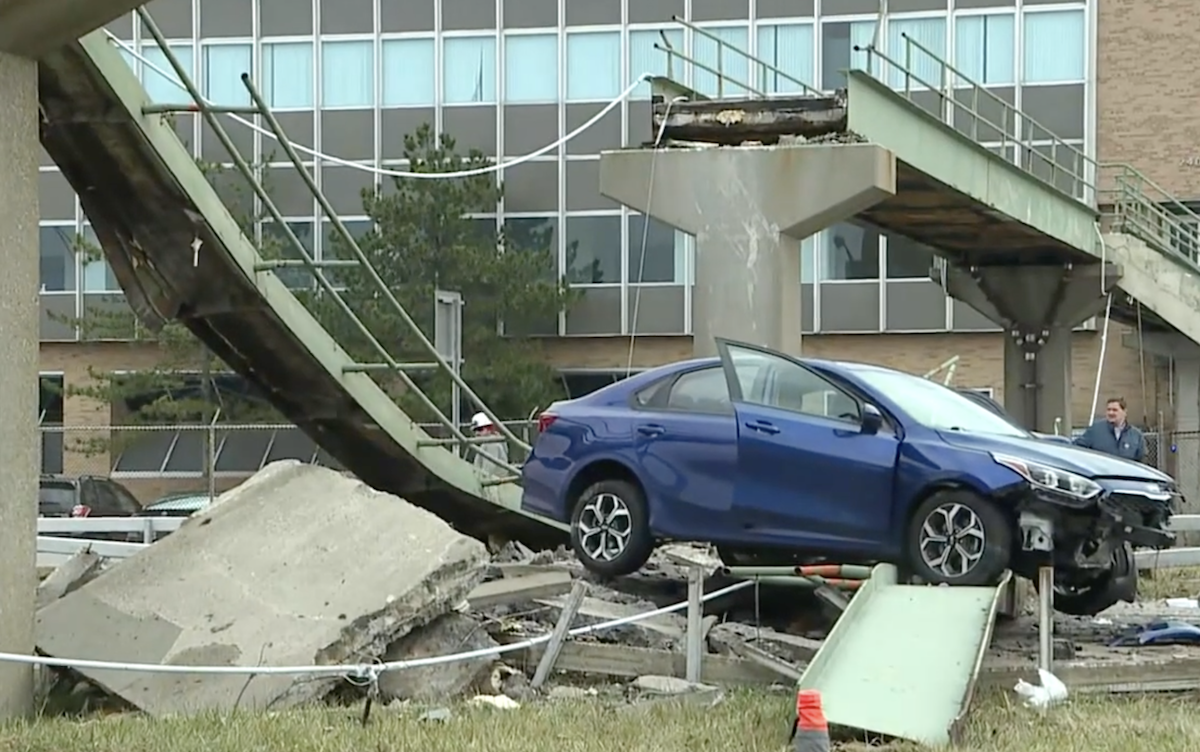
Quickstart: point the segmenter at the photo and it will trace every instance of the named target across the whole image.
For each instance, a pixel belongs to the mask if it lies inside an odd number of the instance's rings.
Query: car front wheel
[[[1132,549],[1128,544],[1116,546],[1113,552],[1113,564],[1111,569],[1091,582],[1079,585],[1055,584],[1053,599],[1054,610],[1065,614],[1077,616],[1093,616],[1122,601],[1134,601],[1137,591],[1137,572]],[[1034,580],[1035,589],[1038,583]]]
[[[908,528],[906,544],[908,563],[913,573],[927,583],[976,586],[996,584],[1009,564],[1013,532],[1009,520],[991,501],[971,491],[959,489],[936,492],[923,502],[914,513]]]
[[[607,480],[593,484],[581,494],[574,507],[571,523],[571,543],[576,556],[589,571],[604,577],[616,577],[630,574],[640,569],[650,557],[655,545],[649,527],[648,511],[644,494],[636,485],[624,480]]]

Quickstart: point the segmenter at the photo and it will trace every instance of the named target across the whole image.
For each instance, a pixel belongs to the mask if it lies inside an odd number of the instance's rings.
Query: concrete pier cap
[[[36,58],[57,47],[75,40],[125,14],[143,3],[126,0],[0,0],[0,51],[31,58]]]
[[[1005,330],[1004,357],[1004,400],[1006,410],[1028,428],[1047,433],[1069,434],[1076,425],[1090,421],[1091,416],[1072,416],[1072,330],[1105,310],[1108,297],[1122,279],[1122,267],[1105,263],[1082,265],[1021,265],[970,267],[947,265],[939,281],[949,295],[965,302]]]
[[[715,353],[714,337],[729,338],[800,354],[800,240],[896,194],[896,160],[892,152],[872,144],[713,147],[618,150],[601,153],[600,193],[697,238],[693,300],[694,349],[697,357]]]

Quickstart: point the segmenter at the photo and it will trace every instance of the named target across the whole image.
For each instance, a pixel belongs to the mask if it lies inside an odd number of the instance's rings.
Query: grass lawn
[[[49,719],[0,727],[0,750],[7,752],[388,752],[534,752],[543,749],[566,752],[781,752],[786,742],[792,698],[786,693],[733,693],[714,709],[680,702],[611,707],[600,700],[536,704],[509,711],[481,708],[456,708],[448,722],[422,721],[416,711],[377,708],[366,728],[358,724],[358,709],[317,709],[276,714],[155,720],[131,715],[83,720]],[[1200,748],[1200,714],[1196,713],[1196,697],[1157,695],[1124,698],[1078,697],[1043,714],[1020,706],[1011,695],[996,693],[983,696],[974,711],[962,750],[966,752],[1194,752]],[[849,742],[844,750],[914,750],[910,744],[882,748]]]
[[[1148,573],[1143,573],[1139,578],[1139,598],[1145,600],[1151,600],[1175,597],[1196,597],[1200,592],[1200,568],[1173,568],[1154,571],[1152,578]]]
[[[601,700],[533,703],[512,711],[456,706],[448,721],[422,721],[418,710],[376,707],[367,728],[359,725],[360,708],[321,708],[273,714],[241,714],[155,720],[134,714],[97,716],[86,719],[46,718],[34,722],[0,725],[0,752],[402,752],[536,752],[542,748],[568,752],[784,752],[793,698],[787,693],[733,692],[714,708],[684,703],[617,705]],[[1044,713],[1021,706],[1015,695],[996,691],[977,700],[962,747],[963,752],[1200,752],[1200,695],[1080,696]],[[1200,594],[1199,569],[1164,570],[1140,580],[1140,597],[1145,600]],[[905,743],[880,746],[849,742],[834,746],[848,752],[911,752],[919,748]]]

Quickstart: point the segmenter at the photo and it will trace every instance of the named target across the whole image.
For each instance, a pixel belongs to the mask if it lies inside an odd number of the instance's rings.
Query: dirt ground
[[[87,749],[91,752],[359,752],[418,750],[422,752],[526,752],[543,747],[562,752],[782,752],[790,725],[790,692],[732,693],[714,707],[677,701],[644,705],[616,705],[599,700],[545,702],[509,710],[456,706],[445,720],[423,719],[421,708],[377,708],[366,727],[359,725],[359,708],[326,708],[276,714],[155,720],[135,715],[111,716],[84,721],[50,720],[0,726],[0,750],[7,752],[58,752]],[[969,722],[962,752],[1195,752],[1200,734],[1200,717],[1195,712],[1196,696],[1079,697],[1043,713],[1020,706],[1011,694],[992,693],[981,698]],[[864,741],[835,744],[847,752],[917,750],[913,745]]]

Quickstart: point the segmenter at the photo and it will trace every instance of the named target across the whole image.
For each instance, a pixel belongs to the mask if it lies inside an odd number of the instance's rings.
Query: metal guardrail
[[[49,536],[66,534],[73,535],[92,533],[106,534],[115,533],[141,534],[143,544],[153,543],[159,535],[175,531],[186,521],[187,517],[148,517],[104,517],[62,518],[44,517],[38,519],[37,531],[39,536]],[[82,540],[87,541],[85,535]]]
[[[655,43],[654,47],[667,54],[667,78],[678,81],[675,74],[675,63],[678,58],[680,64],[712,74],[716,78],[718,99],[725,97],[725,85],[731,85],[760,97],[771,96],[766,90],[754,87],[772,76],[776,82],[782,80],[796,86],[803,95],[820,96],[822,92],[773,65],[740,49],[710,31],[686,21],[678,16],[673,16],[673,20],[696,35],[716,43],[716,68],[696,60],[694,54],[690,56],[672,46],[665,32],[660,32],[661,43]],[[754,83],[733,78],[725,72],[726,49],[737,59],[745,59],[753,73]]]
[[[905,42],[900,61],[873,45],[855,46],[854,51],[866,54],[866,71],[885,83],[893,69],[903,81],[897,92],[911,100],[919,93],[933,93],[937,98],[937,113],[942,120],[979,143],[998,144],[1002,155],[1012,148],[1016,164],[1037,179],[1096,210],[1109,230],[1128,233],[1200,274],[1200,215],[1131,165],[1099,162],[1002,98],[905,33],[900,35]],[[668,55],[668,78],[676,79],[675,63],[710,73],[718,78],[717,98],[723,97],[726,84],[739,88],[752,97],[763,98],[770,96],[763,87],[752,85],[774,75],[795,85],[806,95],[823,96],[823,92],[721,38],[676,16],[674,20],[686,29],[718,44],[716,68],[672,47],[664,35],[662,43],[654,46]],[[729,55],[747,60],[755,72],[755,82],[737,81],[724,73]],[[937,67],[936,81],[927,80],[913,71],[927,67],[930,61]],[[985,108],[1000,113],[992,118],[982,112]]]
[[[1200,566],[1200,547],[1179,547],[1159,551],[1153,550],[1135,552],[1135,562],[1140,570],[1151,570],[1193,567]],[[1200,515],[1196,514],[1173,515],[1170,522],[1170,528],[1172,532],[1181,533],[1200,531]]]
[[[119,560],[131,557],[151,544],[131,542],[104,541],[73,537],[57,537],[38,535],[36,549],[37,553],[36,566],[40,568],[56,567],[64,563],[81,550],[88,549],[103,558]]]

